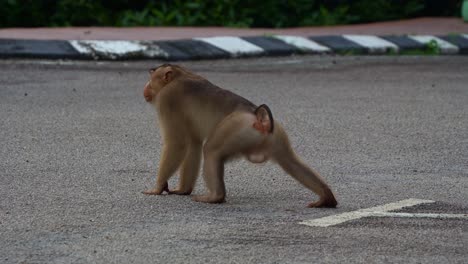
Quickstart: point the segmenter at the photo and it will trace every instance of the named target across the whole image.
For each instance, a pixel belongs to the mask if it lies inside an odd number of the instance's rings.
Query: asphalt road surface
[[[337,195],[340,206],[336,209],[309,209],[305,205],[317,198],[273,164],[256,165],[240,160],[226,165],[227,203],[216,205],[196,203],[186,196],[145,196],[141,192],[154,184],[161,146],[155,112],[143,99],[142,90],[148,77],[147,70],[159,62],[102,62],[0,61],[0,263],[360,263],[468,263],[468,220],[464,218],[443,218],[436,215],[468,214],[468,57],[456,56],[428,57],[340,57],[316,56],[191,62],[183,64],[221,86],[240,94],[258,104],[265,103],[270,106],[276,119],[283,123],[298,154],[325,177]],[[360,218],[327,227],[306,226],[300,222],[410,199],[432,200],[436,202],[404,208],[400,212],[434,214],[436,218],[377,216]],[[205,187],[200,176],[195,193],[204,193]],[[175,188],[177,176],[169,182]]]

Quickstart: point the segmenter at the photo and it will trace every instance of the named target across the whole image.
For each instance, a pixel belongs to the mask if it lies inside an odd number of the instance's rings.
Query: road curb
[[[113,40],[36,40],[0,39],[0,58],[34,58],[57,59],[110,60],[156,59],[174,61],[181,60],[195,60],[246,57],[271,56],[283,56],[295,54],[369,54],[373,55],[396,54],[424,54],[443,55],[468,54],[468,34],[454,34],[445,36],[419,35],[393,36],[358,35],[343,35],[304,37],[282,35],[238,37],[225,36],[162,41],[135,41]]]

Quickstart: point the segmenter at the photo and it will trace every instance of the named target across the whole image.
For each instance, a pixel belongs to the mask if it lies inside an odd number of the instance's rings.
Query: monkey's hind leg
[[[292,149],[287,136],[284,130],[281,126],[277,125],[278,128],[275,134],[275,142],[273,158],[284,170],[286,172],[310,190],[319,195],[319,200],[311,203],[307,207],[329,207],[333,208],[337,206],[337,202],[333,193],[325,181],[320,174],[302,162]]]
[[[224,202],[226,193],[224,181],[224,163],[228,158],[240,153],[253,146],[257,145],[266,137],[260,133],[252,126],[257,121],[255,114],[244,112],[235,112],[224,119],[217,127],[212,135],[208,139],[203,149],[204,161],[203,170],[203,174],[208,193],[204,195],[194,196],[193,199],[199,202],[216,203],[220,203]]]

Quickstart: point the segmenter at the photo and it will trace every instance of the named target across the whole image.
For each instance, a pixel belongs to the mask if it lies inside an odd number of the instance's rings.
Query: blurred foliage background
[[[214,1],[206,0],[195,0],[189,1],[177,0],[36,0],[0,0],[0,27],[99,26],[213,26],[240,27],[263,27],[274,28],[321,25],[349,24],[392,20],[428,16],[460,16],[461,0],[357,0],[353,1],[347,0],[221,0]]]

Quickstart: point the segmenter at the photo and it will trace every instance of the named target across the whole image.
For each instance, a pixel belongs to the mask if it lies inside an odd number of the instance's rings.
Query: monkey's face
[[[149,70],[150,76],[149,80],[145,86],[144,91],[144,96],[146,101],[149,102],[153,101],[154,97],[156,97],[161,90],[162,89],[173,80],[173,71],[171,66],[167,65],[162,65],[161,67],[155,68]]]
[[[160,68],[155,68],[149,70],[150,77],[144,88],[143,94],[146,101],[148,102],[152,102],[154,98],[157,94],[161,88],[162,83],[161,82],[161,73]]]
[[[145,86],[144,89],[143,94],[146,101],[147,102],[151,102],[153,100],[154,94],[153,90],[151,86],[151,81],[148,81]]]

